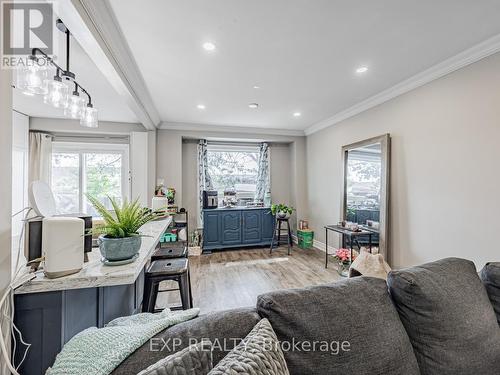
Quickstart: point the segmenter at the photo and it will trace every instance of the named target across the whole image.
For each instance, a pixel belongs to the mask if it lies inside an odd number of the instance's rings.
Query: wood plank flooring
[[[270,256],[268,248],[258,248],[246,250],[227,250],[197,257],[190,257],[191,278],[194,303],[195,307],[199,307],[202,313],[233,308],[255,306],[258,295],[271,291],[281,289],[296,288],[333,282],[340,279],[333,262],[329,264],[329,269],[324,269],[324,252],[316,249],[302,250],[294,245],[291,256],[287,256],[287,250],[284,246],[277,249]],[[158,299],[158,307],[168,305],[179,305],[178,291],[168,293],[160,293]]]

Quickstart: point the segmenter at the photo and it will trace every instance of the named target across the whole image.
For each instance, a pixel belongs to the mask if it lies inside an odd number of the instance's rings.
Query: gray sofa
[[[359,277],[319,286],[273,292],[259,296],[256,308],[231,310],[207,314],[191,321],[179,324],[162,332],[131,355],[112,374],[135,374],[164,357],[202,339],[212,340],[214,364],[220,361],[252,328],[262,318],[269,319],[282,345],[289,370],[292,375],[336,374],[397,375],[437,375],[500,374],[500,319],[494,312],[500,313],[499,299],[500,263],[490,263],[484,268],[479,277],[472,262],[455,258],[448,258],[439,261],[392,272],[387,281],[366,277]]]

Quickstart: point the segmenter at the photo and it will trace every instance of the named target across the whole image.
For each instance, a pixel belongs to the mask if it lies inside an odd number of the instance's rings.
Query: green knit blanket
[[[65,344],[61,352],[57,356],[54,365],[46,371],[46,375],[106,375],[111,373],[122,361],[151,338],[166,328],[191,319],[199,315],[199,309],[195,308],[190,310],[178,311],[170,311],[168,308],[157,314],[147,313],[142,313],[126,317],[117,318],[109,323],[103,328],[91,327],[75,335],[69,342]]]

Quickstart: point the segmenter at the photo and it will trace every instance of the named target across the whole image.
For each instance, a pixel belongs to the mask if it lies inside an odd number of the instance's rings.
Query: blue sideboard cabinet
[[[272,239],[274,226],[274,217],[271,212],[270,208],[225,208],[207,209],[203,210],[204,225],[203,238],[203,251],[220,250],[230,248],[252,246],[261,246],[270,245]]]

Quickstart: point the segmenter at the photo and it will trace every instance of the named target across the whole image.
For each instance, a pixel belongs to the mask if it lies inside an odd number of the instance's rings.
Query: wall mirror
[[[371,236],[360,236],[357,246],[369,248],[369,237],[371,237],[371,243],[373,252],[379,251],[390,264],[389,239],[389,198],[390,176],[390,134],[383,135],[347,145],[342,148],[343,175],[343,182],[341,212],[342,221],[349,224],[349,227],[371,232]]]

